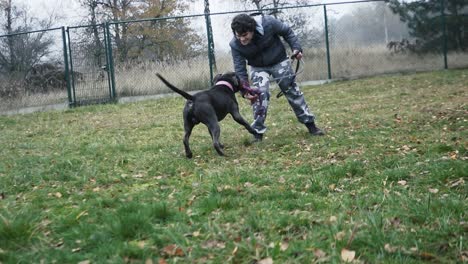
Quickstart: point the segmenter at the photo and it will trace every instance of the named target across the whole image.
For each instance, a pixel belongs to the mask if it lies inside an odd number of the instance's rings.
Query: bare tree
[[[3,72],[21,72],[25,73],[42,58],[50,53],[50,48],[53,42],[50,36],[45,32],[30,34],[22,33],[35,29],[33,26],[37,25],[42,28],[47,28],[53,23],[53,19],[40,20],[36,18],[30,18],[26,9],[22,9],[12,3],[12,0],[0,0],[0,8],[3,15],[3,19],[0,23],[0,27],[6,36],[0,38],[0,70]]]

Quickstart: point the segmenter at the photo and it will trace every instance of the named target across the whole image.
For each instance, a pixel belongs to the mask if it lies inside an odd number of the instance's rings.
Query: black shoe
[[[312,123],[307,123],[305,124],[310,134],[314,136],[322,136],[326,134],[321,130],[321,129],[316,126],[314,122],[310,122]]]
[[[263,134],[255,134],[254,137],[253,142],[261,142],[263,139]]]

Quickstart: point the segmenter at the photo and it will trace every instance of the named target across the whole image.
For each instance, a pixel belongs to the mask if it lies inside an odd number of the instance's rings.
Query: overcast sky
[[[35,17],[44,18],[50,17],[51,14],[59,16],[59,19],[53,27],[64,26],[73,26],[81,24],[86,14],[86,10],[82,7],[80,5],[78,0],[12,0],[14,4],[25,6]],[[231,35],[230,31],[225,28],[229,29],[230,19],[225,16],[213,16],[212,21],[215,38],[215,42],[221,42],[216,45],[223,50],[228,50],[228,43],[225,39],[230,39]],[[210,10],[212,13],[229,11],[243,10],[245,5],[233,4],[233,1],[223,0],[210,0]],[[190,9],[183,13],[184,15],[197,14],[202,14],[204,10],[204,0],[195,0]],[[328,9],[331,14],[336,14],[344,12],[343,10],[348,10],[351,6],[355,7],[360,5],[358,3],[353,5],[342,5],[332,6]],[[348,1],[349,0],[311,0],[310,3],[336,3]],[[204,21],[203,17],[199,17],[196,24],[204,31]]]
[[[86,12],[80,5],[77,0],[12,0],[13,2],[27,7],[35,16],[42,17],[46,17],[53,13],[60,16],[59,26],[66,25],[76,25],[80,23]],[[210,6],[211,12],[217,12],[241,10],[245,7],[232,4],[232,1],[222,0],[210,0]],[[198,14],[203,13],[204,7],[204,0],[196,0],[189,11],[185,12],[188,14]],[[315,1],[309,1],[312,3],[334,3],[347,1],[349,0],[327,0]]]

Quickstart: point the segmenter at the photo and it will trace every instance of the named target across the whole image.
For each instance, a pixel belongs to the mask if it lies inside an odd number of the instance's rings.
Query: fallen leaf
[[[420,258],[424,260],[431,260],[436,259],[436,256],[430,253],[426,252],[421,252],[419,255]]]
[[[320,249],[315,249],[314,252],[314,256],[318,258],[324,258],[326,255],[326,253]]]
[[[462,184],[464,184],[464,180],[465,179],[461,178],[460,179],[449,182],[450,189],[451,188],[453,188],[458,186]]]
[[[166,260],[164,259],[159,259],[158,262],[158,264],[167,264]]]
[[[280,246],[280,250],[282,251],[286,251],[288,249],[289,245],[289,243],[284,241],[282,241]]]
[[[329,219],[330,222],[333,223],[337,222],[337,217],[335,216],[331,216]]]
[[[460,260],[463,262],[468,262],[468,251],[462,251],[460,254]]]
[[[399,184],[403,186],[407,185],[407,181],[405,180],[401,180],[397,182]]]
[[[238,250],[238,247],[236,246],[232,252],[231,254],[234,256],[234,254],[235,256]]]
[[[225,247],[225,243],[221,241],[213,240],[207,240],[209,241],[205,241],[201,246],[203,248],[208,249],[217,248],[224,249]]]
[[[261,260],[256,263],[258,264],[273,264],[273,259],[269,257],[270,258],[266,258]]]
[[[57,198],[61,198],[62,196],[63,195],[59,192],[57,192],[53,195]]]
[[[355,256],[355,251],[353,251],[343,248],[341,251],[341,257],[343,261],[348,262],[352,262],[354,260]]]
[[[394,217],[396,218],[393,218],[390,220],[391,224],[395,227],[399,227],[401,223],[401,221],[398,217]]]
[[[78,262],[78,264],[88,264],[92,263],[88,260],[86,260]]]
[[[434,188],[429,188],[429,192],[435,194],[436,194],[440,191],[438,189]]]
[[[337,233],[336,233],[334,237],[335,237],[336,240],[341,241],[342,241],[346,234],[344,233],[346,232],[341,231]]]
[[[388,244],[385,244],[384,248],[386,252],[391,253],[392,253],[396,252],[398,248],[390,245],[391,244],[386,243]]]
[[[185,255],[182,249],[177,246],[178,245],[172,244],[163,248],[163,253],[169,256],[183,256]]]
[[[255,185],[249,182],[246,182],[244,185],[244,187],[249,188],[254,186]]]

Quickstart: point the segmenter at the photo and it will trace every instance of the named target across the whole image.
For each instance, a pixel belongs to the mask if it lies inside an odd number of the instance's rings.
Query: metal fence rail
[[[87,104],[111,102],[123,97],[154,95],[169,92],[155,77],[155,73],[159,72],[176,85],[186,90],[196,90],[208,87],[215,73],[232,70],[233,65],[228,44],[232,36],[230,25],[233,17],[240,13],[253,13],[259,10],[248,10],[211,13],[207,4],[203,14],[108,22],[104,24],[54,28],[0,36],[0,53],[10,59],[0,65],[0,113],[10,113],[22,108],[61,104],[71,107]],[[391,23],[399,23],[387,5],[383,0],[365,0],[326,4],[316,4],[280,7],[262,10],[265,14],[275,10],[279,19],[289,22],[298,36],[304,49],[306,66],[298,81],[305,81],[356,77],[406,71],[420,71],[468,67],[468,52],[449,52],[445,28],[449,25],[442,5],[440,20],[437,25],[444,29],[439,48],[423,54],[412,51],[407,28],[393,25],[393,32],[386,27]],[[372,32],[363,32],[359,24],[354,25],[344,22],[350,7],[373,10],[361,19],[374,25]],[[288,21],[292,16],[296,21]]]

